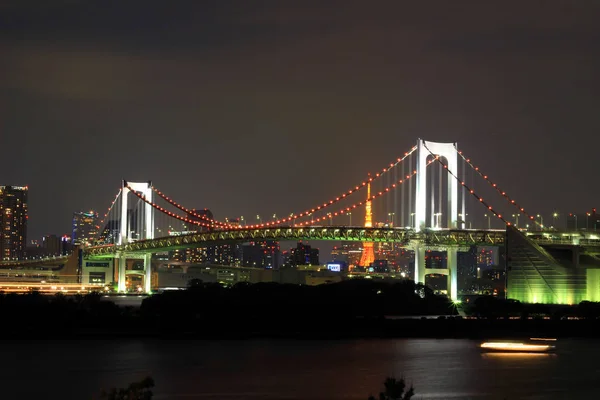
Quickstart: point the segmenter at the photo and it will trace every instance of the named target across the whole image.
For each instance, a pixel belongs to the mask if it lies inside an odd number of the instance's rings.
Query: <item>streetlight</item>
[[[589,228],[589,216],[591,215],[588,211],[586,214],[586,230],[590,229]]]
[[[576,232],[578,230],[578,226],[577,215],[572,213],[570,213],[569,216],[574,217],[575,221],[575,228]]]
[[[461,219],[461,222],[463,226],[463,229],[467,228],[466,227],[466,217],[470,214],[464,214],[464,215],[459,213],[458,215]]]
[[[512,216],[515,220],[515,227],[518,227],[520,214],[512,214]]]
[[[557,221],[559,216],[558,212],[554,211],[552,217],[553,215],[553,222],[554,226],[558,226],[558,225]]]
[[[242,216],[240,217],[241,225],[245,226],[244,220],[244,216]]]
[[[391,212],[393,213],[388,213],[388,217],[390,217],[391,225],[393,228],[394,224],[394,219],[395,213]]]
[[[257,222],[258,220],[260,225],[261,223],[262,225],[262,220],[260,216],[261,215],[256,215]]]
[[[414,223],[414,221],[415,213],[411,213],[410,215],[411,219],[411,228],[415,229],[413,228],[415,228]]]
[[[332,223],[332,214],[330,211],[329,213],[327,213],[328,218],[329,216],[329,224],[331,227]]]
[[[353,213],[349,212],[347,214],[349,217],[349,226],[352,226],[352,214]]]
[[[539,214],[538,213],[537,218],[540,218],[540,230],[543,230],[544,226],[543,221],[543,217]]]
[[[484,218],[485,216],[488,220],[488,230],[491,229],[491,215],[485,214],[484,213]]]
[[[435,228],[440,228],[440,224],[439,221],[442,214],[443,213],[436,213],[432,216],[434,216],[434,222]]]

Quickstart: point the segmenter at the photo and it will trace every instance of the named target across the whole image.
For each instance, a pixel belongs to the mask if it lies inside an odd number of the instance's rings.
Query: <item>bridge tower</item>
[[[428,174],[427,161],[428,157],[445,157],[445,163],[450,171],[457,174],[458,158],[457,142],[449,143],[434,142],[418,139],[417,146],[417,163],[416,168],[417,174],[414,228],[416,232],[439,228],[444,224],[440,223],[438,227],[427,226],[427,204],[432,204],[427,197],[427,182]],[[451,229],[457,229],[459,224],[458,184],[457,180],[446,171],[448,177],[446,220],[446,228]],[[448,296],[453,300],[457,300],[457,248],[449,245],[446,249],[447,253],[447,271],[444,271],[448,277]],[[421,242],[417,242],[413,245],[415,253],[415,282],[425,284],[425,260],[426,248]],[[430,224],[433,225],[434,217],[434,211],[432,206]],[[464,194],[463,196],[462,215],[464,215]],[[460,222],[461,228],[464,222]]]
[[[120,218],[118,245],[125,245],[133,241],[129,221],[130,217],[128,209],[128,195],[130,191],[140,192],[149,202],[152,202],[153,192],[151,181],[145,182],[128,182],[123,179],[122,184]],[[154,209],[150,204],[146,203],[142,209],[143,211],[142,215],[136,217],[141,219],[142,232],[138,233],[141,239],[154,239]],[[118,292],[126,292],[126,261],[129,256],[124,253],[117,254],[118,262]],[[144,292],[149,293],[151,290],[151,253],[143,254],[144,274]]]

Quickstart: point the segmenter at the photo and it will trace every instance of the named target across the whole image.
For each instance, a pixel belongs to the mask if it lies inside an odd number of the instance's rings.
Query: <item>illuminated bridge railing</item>
[[[301,240],[326,240],[351,241],[385,242],[408,243],[410,231],[404,229],[382,228],[374,228],[324,227],[286,227],[282,228],[242,229],[215,231],[185,235],[164,237],[154,239],[138,241],[121,246],[113,246],[91,247],[85,249],[85,254],[91,256],[113,254],[118,251],[127,252],[146,252],[151,251],[156,252],[193,247],[193,245],[202,245],[227,241],[238,241],[277,240],[281,241],[288,240],[292,241]]]
[[[240,242],[262,240],[294,241],[301,240],[325,240],[398,243],[405,247],[409,247],[415,242],[431,245],[441,246],[454,245],[466,246],[471,245],[502,245],[505,240],[505,232],[501,230],[429,230],[418,233],[412,230],[401,228],[381,228],[337,227],[294,227],[223,230],[177,236],[172,236],[134,242],[121,246],[95,246],[89,247],[84,250],[86,256],[106,256],[113,255],[118,252],[135,253],[159,252],[229,241]]]
[[[466,246],[475,245],[483,245],[494,246],[503,245],[505,242],[506,234],[505,230],[432,230],[421,233],[413,233],[414,238],[421,241],[426,245],[437,245],[441,246],[454,245]]]
[[[537,238],[527,237],[536,243],[540,245],[562,245],[571,246],[596,247],[600,247],[600,240],[596,239],[581,239],[577,240],[569,239],[561,239],[541,238]]]
[[[67,255],[61,256],[54,256],[50,257],[26,259],[20,260],[0,261],[0,269],[12,268],[17,267],[31,267],[39,265],[40,266],[57,266],[66,263],[71,256],[71,254]]]

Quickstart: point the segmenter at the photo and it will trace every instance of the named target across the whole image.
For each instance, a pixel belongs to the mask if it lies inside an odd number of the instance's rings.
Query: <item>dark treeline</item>
[[[572,317],[580,318],[595,319],[600,317],[600,303],[584,301],[577,305],[526,304],[510,299],[506,300],[491,296],[480,296],[471,303],[463,305],[463,309],[468,315],[480,318],[507,318],[516,317],[524,319],[531,318],[539,318],[566,319]]]
[[[231,338],[260,337],[335,338],[372,337],[399,337],[480,338],[534,335],[545,336],[600,336],[600,304],[584,302],[576,306],[529,305],[488,297],[481,297],[464,306],[464,310],[478,319],[462,319],[456,315],[457,309],[448,299],[435,295],[428,289],[409,281],[390,283],[365,280],[350,280],[329,285],[305,286],[270,283],[254,284],[237,284],[231,287],[194,281],[188,290],[159,293],[145,299],[140,308],[120,307],[98,293],[81,296],[48,296],[37,293],[23,294],[0,294],[0,316],[3,322],[0,335],[22,337],[80,337],[135,336]],[[424,315],[446,315],[435,319],[407,318],[393,319],[389,316],[419,316]]]
[[[254,334],[287,335],[299,332],[313,334],[338,330],[360,332],[362,324],[369,329],[370,323],[364,322],[382,318],[386,315],[448,315],[457,311],[446,298],[434,295],[429,288],[406,281],[390,283],[365,280],[351,280],[333,284],[316,286],[269,283],[250,284],[241,283],[228,287],[212,283],[192,282],[188,290],[159,293],[145,299],[139,308],[119,307],[99,294],[80,296],[48,296],[37,293],[24,295],[14,294],[0,294],[0,315],[4,321],[11,321],[0,332],[4,334],[29,332],[42,334],[51,333],[106,332],[117,334],[167,334],[190,333],[213,336]]]
[[[268,319],[281,322],[285,321],[323,319],[344,319],[352,317],[363,317],[372,318],[387,315],[443,315],[455,313],[455,309],[445,297],[433,295],[430,289],[421,285],[416,285],[411,281],[401,281],[393,283],[371,281],[359,279],[324,285],[312,286],[272,283],[239,283],[231,287],[224,287],[220,284],[196,282],[192,282],[188,291],[172,291],[152,296],[144,301],[141,308],[142,315],[150,317],[162,322],[193,318],[203,320],[233,319],[238,320]]]

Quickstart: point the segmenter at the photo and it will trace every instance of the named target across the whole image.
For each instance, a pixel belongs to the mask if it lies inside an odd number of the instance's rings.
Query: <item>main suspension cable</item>
[[[508,203],[515,207],[518,211],[522,213],[532,221],[536,224],[543,228],[542,224],[538,223],[534,216],[531,215],[513,199],[504,191],[499,188],[497,184],[493,182],[489,179],[488,175],[484,175],[479,168],[472,164],[471,160],[467,158],[459,150],[458,155],[480,176],[497,191],[500,195],[506,199]]]
[[[501,214],[495,211],[495,209],[484,200],[484,199],[474,192],[474,190],[467,186],[466,183],[458,178],[453,171],[449,170],[447,165],[443,162],[441,158],[433,153],[428,147],[425,143],[423,145],[427,150],[434,158],[438,162],[443,166],[443,168],[447,170],[450,175],[451,175],[467,189],[477,200],[488,208],[488,210],[501,220],[507,225],[511,226],[511,223],[503,218]]]

